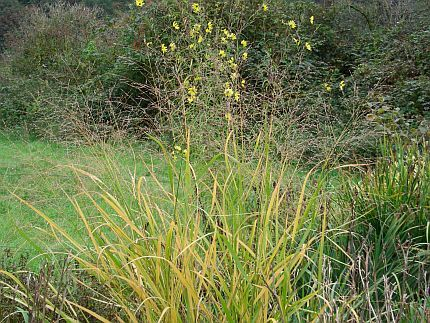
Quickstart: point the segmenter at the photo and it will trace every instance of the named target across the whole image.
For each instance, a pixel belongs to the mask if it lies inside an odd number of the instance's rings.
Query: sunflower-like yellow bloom
[[[164,55],[167,51],[168,50],[166,45],[164,44],[161,45],[161,50]]]
[[[289,20],[288,22],[288,26],[289,25],[291,29],[295,29],[297,26],[294,20]]]
[[[197,3],[193,3],[192,6],[192,11],[197,14],[200,13],[201,9],[199,4]]]
[[[262,6],[262,10],[265,12],[269,11],[268,10],[268,5],[265,3],[263,3]]]
[[[229,98],[233,96],[234,92],[231,88],[226,88],[224,92],[224,95]]]
[[[210,20],[207,25],[207,28],[205,30],[206,33],[212,33],[213,28],[213,24]]]
[[[239,101],[240,99],[240,94],[237,90],[234,95],[234,97],[235,101]]]
[[[327,92],[331,92],[331,88],[332,89],[330,85],[328,83],[324,83],[324,87]]]
[[[142,0],[136,0],[136,6],[141,7],[144,5],[144,1]]]

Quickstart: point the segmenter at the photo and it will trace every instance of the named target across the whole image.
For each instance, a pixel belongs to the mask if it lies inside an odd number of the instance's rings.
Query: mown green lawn
[[[154,158],[154,146],[149,145],[107,145],[81,146],[67,145],[45,142],[38,140],[26,140],[0,134],[0,251],[10,249],[11,253],[15,255],[26,253],[33,255],[38,254],[38,247],[48,250],[56,251],[59,246],[49,233],[49,227],[43,219],[16,197],[18,196],[51,217],[54,221],[64,227],[77,236],[84,232],[82,225],[69,198],[79,198],[83,187],[90,189],[96,185],[84,175],[80,180],[73,168],[84,170],[98,177],[113,191],[121,184],[131,189],[133,180],[141,176],[149,176],[147,166],[158,168],[163,166],[159,158]],[[80,206],[87,212],[94,212],[94,209],[85,204]]]

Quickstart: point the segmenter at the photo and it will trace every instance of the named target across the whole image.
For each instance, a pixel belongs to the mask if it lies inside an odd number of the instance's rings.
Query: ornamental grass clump
[[[173,159],[166,146],[160,145],[167,167],[166,174],[156,174],[148,164],[149,176],[133,179],[131,194],[125,201],[121,194],[113,193],[97,178],[77,169],[79,176],[89,176],[98,186],[99,190],[85,190],[84,195],[93,205],[93,210],[81,208],[77,198],[71,199],[87,236],[84,242],[78,240],[41,211],[34,209],[50,226],[54,235],[77,265],[78,271],[83,271],[104,287],[95,299],[117,310],[115,317],[104,317],[105,313],[81,305],[65,297],[61,310],[50,300],[45,301],[46,309],[37,313],[56,313],[66,319],[72,319],[77,312],[101,321],[120,320],[131,322],[146,322],[235,321],[264,322],[270,320],[285,322],[298,319],[311,320],[317,318],[323,305],[319,295],[323,282],[323,263],[326,229],[327,203],[322,190],[325,182],[320,178],[307,194],[307,183],[313,175],[309,173],[305,179],[301,191],[294,195],[288,190],[287,162],[277,171],[271,164],[267,151],[267,140],[260,137],[254,148],[252,160],[246,158],[236,142],[234,134],[230,133],[225,144],[225,150],[207,163],[194,163],[189,142],[184,153]],[[10,273],[2,272],[3,277],[13,282],[2,286],[2,293],[30,312],[35,301],[22,282]]]

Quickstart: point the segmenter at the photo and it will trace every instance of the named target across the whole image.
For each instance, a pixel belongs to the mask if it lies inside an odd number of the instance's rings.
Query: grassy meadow
[[[100,8],[99,1],[32,1],[8,0],[0,9],[0,322],[428,322],[430,318],[430,107],[429,4],[425,1],[286,1],[282,0],[254,1],[105,1]]]

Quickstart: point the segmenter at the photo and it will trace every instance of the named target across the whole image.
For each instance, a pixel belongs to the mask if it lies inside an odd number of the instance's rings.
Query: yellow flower
[[[310,22],[313,26],[314,22],[314,16],[311,16],[310,18]]]
[[[201,28],[201,24],[195,24],[193,28],[197,34],[200,32]]]
[[[225,118],[229,123],[232,119],[232,117],[231,112],[230,114],[229,112],[225,114]]]
[[[188,93],[189,97],[188,98],[188,102],[191,103],[195,101],[197,94],[197,88],[194,86],[188,88]]]
[[[180,28],[179,24],[177,23],[179,22],[174,21],[172,25],[175,30],[179,30]]]
[[[263,3],[262,6],[263,11],[266,12],[268,11],[268,5],[265,3]]]
[[[176,46],[174,43],[170,43],[169,46],[171,50],[171,51],[175,51],[177,47]]]
[[[233,32],[232,34],[231,32],[230,37],[232,40],[236,40],[237,38],[237,37]]]
[[[227,39],[224,37],[221,38],[221,43],[224,44],[228,43],[227,42]]]
[[[195,44],[193,43],[189,45],[189,49],[194,49],[195,48]]]
[[[200,35],[198,39],[198,43],[202,43],[203,41],[203,37]]]
[[[161,45],[161,50],[163,54],[167,52],[167,50],[168,50],[166,45],[164,44]]]
[[[297,26],[294,20],[290,20],[289,22],[288,20],[288,25],[289,25],[291,29],[295,29]]]
[[[309,42],[306,42],[305,44],[305,48],[309,51],[313,50],[312,49],[312,48]]]
[[[201,9],[198,3],[193,3],[192,6],[192,11],[197,14],[200,13]]]
[[[183,151],[183,155],[186,156],[188,151],[186,150],[188,149],[184,149]]]
[[[213,28],[213,24],[210,20],[207,25],[207,27],[205,31],[207,33],[212,33]]]
[[[219,52],[219,56],[224,57],[226,57],[226,54],[224,50],[220,50]]]
[[[233,96],[234,92],[231,88],[226,88],[224,92],[224,95],[229,98]]]
[[[229,62],[230,67],[233,69],[237,69],[237,63],[236,65],[235,61],[233,57],[231,57],[228,62]]]
[[[339,87],[342,92],[345,86],[345,81],[343,80],[339,83]]]
[[[324,87],[327,92],[330,92],[331,91],[331,87],[328,83],[324,83]]]
[[[191,96],[196,96],[197,94],[197,90],[196,86],[191,86],[193,87],[189,87],[188,90],[188,94]]]
[[[239,101],[240,99],[240,93],[236,91],[234,95],[235,101]]]
[[[243,47],[247,47],[248,44],[246,40],[242,40],[241,43],[241,44]]]
[[[301,42],[300,40],[294,37],[293,38],[293,39],[296,45],[299,46]]]
[[[233,80],[237,79],[238,75],[238,73],[234,72],[231,74],[231,79]]]
[[[241,82],[242,89],[243,88],[245,88],[246,81],[243,79]]]
[[[142,0],[136,0],[136,6],[141,7],[144,5],[144,1]]]
[[[243,60],[247,60],[248,58],[248,53],[246,52],[245,51],[242,55]]]
[[[176,151],[181,152],[182,150],[182,149],[179,145],[175,145],[174,148]]]

